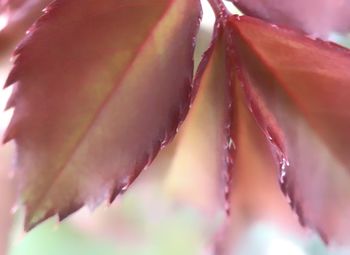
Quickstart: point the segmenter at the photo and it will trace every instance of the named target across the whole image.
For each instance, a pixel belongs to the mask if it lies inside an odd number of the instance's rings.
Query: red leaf
[[[169,176],[167,181],[169,190],[177,199],[189,202],[210,214],[224,211],[225,199],[225,188],[227,175],[230,167],[229,149],[228,145],[229,139],[229,97],[228,84],[225,69],[225,51],[223,42],[222,33],[216,31],[211,46],[204,54],[196,75],[194,83],[194,90],[198,91],[195,99],[187,117],[177,137],[178,141],[177,146]]]
[[[240,63],[241,76],[251,102],[252,109],[265,134],[270,140],[281,166],[281,181],[284,192],[290,197],[292,207],[298,214],[302,223],[318,231],[325,240],[331,239],[341,243],[350,241],[349,229],[350,225],[350,206],[348,202],[350,195],[350,159],[348,155],[350,147],[350,114],[348,110],[350,106],[350,77],[348,69],[350,65],[350,51],[339,46],[318,40],[310,39],[290,30],[277,28],[261,21],[248,17],[232,17],[229,22],[233,34],[231,44]]]
[[[51,0],[0,0],[0,52],[6,50],[10,48],[20,39],[24,36],[26,31],[35,20],[42,14],[42,10]]]
[[[212,220],[217,218],[225,210],[231,213],[228,222],[223,225],[223,234],[217,244],[217,254],[232,254],[238,241],[242,241],[245,232],[255,223],[260,220],[270,221],[282,225],[290,230],[297,225],[285,199],[279,189],[277,169],[267,142],[251,114],[246,107],[240,86],[235,80],[231,80],[226,68],[233,69],[233,65],[226,62],[226,46],[225,39],[221,27],[215,30],[212,45],[204,55],[199,67],[194,84],[198,94],[179,133],[177,147],[169,179],[172,194],[183,201],[189,202],[208,212]],[[231,103],[231,84],[234,96]]]
[[[329,32],[336,31],[349,32],[350,28],[350,2],[345,0],[292,0],[230,0],[247,15],[258,17],[267,21],[281,25],[284,25],[299,29],[311,34],[315,34],[319,36],[326,36]]]
[[[233,107],[232,138],[235,142],[233,155],[234,163],[232,169],[232,179],[230,196],[229,200],[230,208],[230,217],[228,223],[222,235],[217,247],[217,254],[235,254],[239,245],[243,241],[247,233],[253,226],[261,221],[276,225],[289,231],[298,231],[298,224],[279,188],[278,181],[278,172],[271,149],[262,131],[256,123],[252,114],[248,109],[245,97],[240,83],[237,79],[237,74],[234,70],[234,66],[230,66],[233,71],[232,81]]]
[[[232,254],[236,252],[237,247],[243,240],[246,233],[252,226],[260,221],[270,222],[276,224],[289,230],[297,230],[297,223],[279,188],[278,181],[278,169],[275,163],[274,158],[268,143],[265,138],[262,131],[256,123],[252,114],[247,107],[246,99],[239,81],[235,63],[235,58],[231,55],[226,41],[230,42],[230,33],[226,33],[224,38],[220,38],[216,40],[217,47],[226,50],[221,53],[221,58],[216,59],[215,66],[223,71],[216,73],[216,78],[212,80],[216,87],[221,84],[222,87],[230,90],[225,92],[232,96],[230,115],[231,124],[225,126],[230,130],[231,141],[225,143],[231,155],[226,156],[231,163],[229,165],[229,182],[227,183],[226,194],[227,204],[229,212],[229,217],[223,227],[216,244],[216,254]],[[207,68],[208,73],[214,69],[211,65],[211,69]],[[207,163],[208,156],[201,156],[203,157]],[[226,59],[227,55],[231,58]]]
[[[23,202],[26,208],[26,228],[30,229],[41,221],[55,214],[61,219],[78,209],[85,203],[94,206],[106,199],[113,200],[118,193],[125,190],[144,167],[150,163],[157,153],[175,134],[178,125],[183,119],[188,109],[193,66],[193,52],[194,38],[199,24],[200,8],[198,1],[178,0],[157,1],[143,0],[132,2],[125,0],[107,0],[102,2],[95,0],[57,0],[51,4],[46,15],[42,17],[17,49],[15,65],[5,85],[15,84],[15,91],[8,106],[15,106],[14,116],[8,129],[5,141],[14,138],[17,144],[18,156],[18,176],[22,185]]]

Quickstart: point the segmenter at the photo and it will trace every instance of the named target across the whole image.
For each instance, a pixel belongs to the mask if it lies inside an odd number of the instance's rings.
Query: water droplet
[[[270,133],[268,131],[267,133],[267,137],[269,141],[273,141],[273,139]]]
[[[123,193],[126,192],[129,186],[129,184],[124,185],[121,189],[122,194]]]
[[[230,137],[228,140],[227,147],[230,151],[232,149],[235,150],[236,148],[236,146],[232,138]]]
[[[169,139],[167,132],[164,136],[164,137],[161,142],[161,149],[165,147],[167,144],[169,140]]]
[[[281,184],[285,183],[286,173],[287,175],[286,168],[290,165],[287,159],[283,157],[281,162],[280,163],[281,174],[280,175],[280,183],[283,183]]]
[[[126,192],[129,187],[131,182],[131,178],[129,177],[127,177],[123,179],[120,184],[121,188],[120,190],[120,194],[122,194]]]
[[[280,182],[283,183],[285,182],[286,172],[284,169],[282,169],[280,177]]]

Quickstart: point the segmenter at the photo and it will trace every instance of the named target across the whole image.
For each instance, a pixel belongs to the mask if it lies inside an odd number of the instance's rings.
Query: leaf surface
[[[226,62],[224,57],[221,62],[225,64],[226,71],[221,73],[226,78],[226,85],[232,98],[230,115],[231,114],[230,134],[231,140],[229,144],[232,163],[229,170],[230,179],[227,191],[229,193],[226,198],[229,211],[229,215],[217,240],[215,249],[217,254],[223,255],[237,253],[241,243],[245,240],[246,235],[250,229],[261,221],[268,223],[274,224],[281,228],[291,232],[299,231],[297,222],[280,190],[278,182],[278,166],[272,153],[271,147],[255,120],[243,89],[243,85],[239,79],[240,73],[237,68],[236,61],[236,57],[232,54],[230,42],[232,35],[230,31],[225,34],[225,38],[223,43],[226,51]]]
[[[173,136],[187,112],[190,97],[193,66],[193,46],[200,19],[199,1],[177,0],[142,0],[138,1],[120,0],[99,1],[95,0],[56,0],[48,7],[45,15],[40,18],[27,37],[17,48],[15,63],[5,86],[14,84],[14,92],[7,107],[15,107],[14,115],[6,134],[4,142],[15,138],[18,154],[18,175],[21,185],[23,202],[26,208],[26,228],[30,229],[41,221],[57,213],[61,220],[85,204],[95,206],[105,199],[113,200],[117,194],[126,189],[144,167],[150,163],[157,153]]]
[[[230,206],[230,213],[227,224],[224,229],[222,236],[217,245],[218,253],[220,255],[237,253],[240,246],[245,240],[246,235],[255,225],[261,222],[268,224],[274,225],[291,233],[299,231],[298,223],[283,195],[278,184],[278,167],[271,152],[271,146],[267,141],[262,131],[257,124],[252,113],[248,107],[247,101],[234,66],[230,64],[232,84],[233,106],[231,135],[234,142],[234,149],[232,152],[233,163],[231,171],[230,196],[228,201]]]
[[[221,230],[216,243],[216,254],[232,254],[242,240],[246,231],[256,223],[262,220],[276,224],[290,231],[298,231],[296,218],[292,213],[279,187],[278,180],[278,166],[275,161],[269,145],[263,133],[255,121],[253,115],[248,109],[243,91],[237,77],[233,59],[227,60],[228,51],[226,40],[221,26],[215,30],[212,45],[204,55],[195,79],[194,88],[198,92],[187,117],[179,133],[177,147],[170,176],[172,192],[181,200],[193,203],[211,214],[213,222],[217,212],[224,209],[231,216],[218,228]]]
[[[326,242],[330,239],[342,243],[348,243],[350,239],[349,231],[350,225],[350,206],[348,202],[350,195],[350,160],[348,156],[350,148],[350,114],[348,110],[350,106],[350,77],[348,69],[350,65],[350,51],[334,44],[308,38],[290,30],[273,27],[269,24],[250,17],[232,17],[229,22],[233,34],[231,44],[239,61],[238,67],[241,73],[241,80],[244,84],[254,114],[263,131],[270,142],[281,169],[280,179],[283,190],[290,199],[292,208],[298,213],[301,223],[317,230]]]
[[[288,26],[318,36],[326,36],[331,32],[335,31],[344,32],[349,32],[350,28],[350,2],[346,0],[292,0],[294,1],[286,0],[231,0],[234,4],[246,14],[252,16],[257,17],[276,24]]]

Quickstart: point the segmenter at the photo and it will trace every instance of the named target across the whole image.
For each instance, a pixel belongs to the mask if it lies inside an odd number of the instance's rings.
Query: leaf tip
[[[5,106],[4,111],[6,111],[10,109],[11,108],[15,107],[17,99],[17,91],[15,90],[14,89],[8,100]]]
[[[113,189],[112,190],[109,197],[108,202],[110,204],[112,204],[120,193],[121,193],[122,189],[120,186],[118,186]]]
[[[3,89],[5,89],[9,87],[11,85],[15,83],[18,79],[17,75],[16,66],[14,66],[8,76],[3,87]]]
[[[52,210],[46,211],[48,212],[36,213],[31,211],[27,209],[26,208],[24,223],[24,231],[27,232],[31,231],[32,230],[41,223],[48,219],[49,218],[55,215],[55,212]]]
[[[64,209],[60,210],[57,214],[58,214],[58,219],[60,223],[72,214],[77,211],[83,207],[83,204],[81,203],[76,203]]]
[[[13,139],[15,138],[15,133],[16,133],[14,129],[15,128],[12,128],[9,126],[3,135],[2,140],[2,144],[6,144],[7,143]]]

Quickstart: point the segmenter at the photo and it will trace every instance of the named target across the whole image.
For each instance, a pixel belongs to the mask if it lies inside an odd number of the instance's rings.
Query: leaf
[[[219,226],[224,229],[216,246],[216,254],[231,254],[243,237],[245,232],[255,223],[261,220],[269,221],[284,227],[289,230],[297,231],[297,223],[289,208],[288,204],[279,189],[278,180],[278,168],[275,163],[268,143],[245,104],[245,99],[235,75],[231,77],[227,70],[235,72],[233,64],[227,61],[227,47],[221,25],[215,30],[213,41],[211,46],[204,55],[195,79],[195,90],[199,90],[187,117],[177,137],[178,141],[175,156],[168,181],[171,191],[180,200],[193,203],[210,214],[213,220],[216,213],[225,210],[230,213],[229,219]],[[232,103],[230,97],[233,93]]]
[[[159,1],[155,0],[142,0],[135,2],[124,0],[107,0],[102,2],[95,0],[56,0],[49,6],[45,15],[39,19],[32,31],[17,48],[15,65],[6,82],[7,86],[14,83],[15,90],[8,107],[15,106],[14,116],[7,131],[5,142],[13,138],[17,142],[19,175],[22,191],[22,199],[26,209],[26,230],[30,229],[43,220],[57,213],[61,220],[85,204],[95,206],[105,199],[113,201],[116,195],[125,191],[141,170],[153,160],[159,150],[173,137],[179,124],[185,117],[188,107],[191,89],[194,39],[199,24],[200,8],[198,1],[178,0]]]
[[[269,145],[253,117],[252,113],[248,110],[244,94],[240,83],[237,79],[237,72],[234,64],[235,60],[230,54],[230,50],[227,44],[230,35],[217,32],[212,46],[204,56],[200,70],[206,65],[204,74],[201,80],[197,97],[179,134],[183,135],[177,155],[181,156],[182,162],[175,165],[181,166],[182,175],[184,180],[180,179],[179,183],[189,183],[184,192],[187,199],[193,199],[193,193],[199,192],[198,197],[213,207],[218,207],[218,201],[225,195],[225,208],[230,215],[224,223],[215,243],[215,254],[233,254],[243,239],[247,231],[256,223],[260,221],[270,222],[291,231],[298,231],[297,223],[278,186],[278,168],[274,161]],[[212,109],[224,109],[229,101],[230,109],[226,114],[226,121],[208,121]],[[222,184],[218,176],[222,175],[224,167],[213,166],[213,162],[226,157],[226,167],[225,179],[226,185]],[[221,131],[216,133],[226,133],[225,139],[221,139],[215,142],[206,130],[216,130],[219,126]],[[213,196],[212,188],[223,190],[225,194]],[[214,149],[221,145],[221,153],[212,154],[217,151],[206,147],[216,145]],[[225,93],[219,97],[218,89]],[[189,127],[195,127],[189,133]],[[221,24],[220,29],[226,26]],[[217,112],[214,116],[220,116]],[[201,139],[193,139],[199,136]],[[205,62],[210,56],[208,63]],[[200,109],[198,103],[202,104]]]
[[[293,0],[295,1],[284,0],[230,0],[241,10],[248,15],[260,18],[279,25],[283,25],[302,30],[308,33],[325,37],[331,32],[336,31],[345,32],[349,32],[350,28],[350,2],[342,0],[309,0],[305,1],[301,0]]]
[[[229,139],[229,95],[227,79],[225,75],[225,52],[222,35],[222,31],[216,31],[211,46],[204,54],[199,66],[194,82],[194,89],[197,93],[195,98],[188,115],[177,137],[177,145],[176,150],[169,174],[166,181],[166,186],[169,193],[179,200],[188,202],[193,205],[212,215],[219,213],[224,211],[225,201],[225,188],[227,181],[230,166],[229,149],[228,145]]]
[[[232,173],[232,181],[230,187],[230,195],[229,199],[230,211],[229,219],[217,244],[217,254],[235,254],[244,240],[249,230],[257,224],[261,222],[276,225],[280,228],[292,233],[299,232],[298,223],[295,217],[290,210],[288,204],[280,191],[278,183],[278,168],[276,164],[270,147],[262,131],[257,124],[250,110],[247,106],[245,95],[242,88],[242,84],[238,80],[237,73],[233,65],[229,65],[232,75],[232,90],[233,112],[231,135],[234,142]]]
[[[349,233],[350,221],[349,217],[350,207],[348,200],[350,196],[350,161],[348,156],[350,143],[350,114],[348,110],[350,105],[350,76],[348,70],[350,63],[350,51],[337,45],[319,40],[314,40],[287,29],[277,28],[265,22],[249,17],[232,17],[229,22],[232,35],[231,43],[238,61],[241,74],[241,80],[244,84],[253,111],[266,136],[270,141],[281,169],[280,177],[283,190],[290,199],[292,208],[298,213],[301,223],[314,229],[327,241],[331,239],[340,243],[348,243],[350,239]]]
[[[42,10],[51,0],[0,0],[0,52],[10,49],[19,40],[24,36],[26,31],[35,20],[42,14]]]

